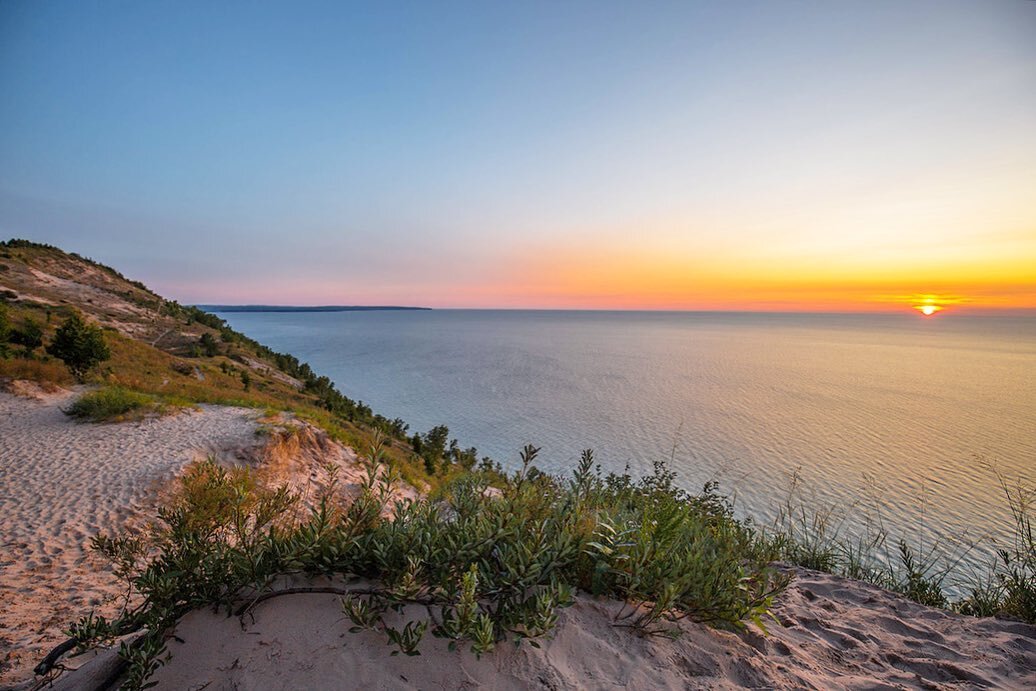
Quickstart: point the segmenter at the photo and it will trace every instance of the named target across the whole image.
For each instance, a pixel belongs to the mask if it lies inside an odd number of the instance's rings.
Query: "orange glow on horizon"
[[[840,246],[811,251],[797,247],[792,251],[775,243],[694,245],[697,241],[671,236],[661,240],[648,229],[638,234],[625,227],[622,233],[581,231],[576,239],[559,230],[557,239],[504,249],[490,258],[462,257],[464,271],[409,272],[379,277],[320,275],[295,283],[289,295],[278,281],[251,286],[228,278],[190,287],[203,302],[315,305],[328,304],[408,305],[438,308],[838,312],[894,312],[909,309],[930,316],[946,310],[964,312],[1036,309],[1036,233],[1006,236],[994,253],[991,242],[969,254],[938,249],[873,254]]]
[[[538,307],[568,309],[608,309],[885,312],[910,307],[926,314],[922,307],[931,306],[931,314],[953,307],[955,311],[1036,309],[1036,278],[1030,269],[1036,261],[1030,252],[1008,260],[974,262],[970,265],[944,262],[865,262],[860,256],[844,254],[821,261],[796,257],[759,257],[743,251],[695,255],[657,247],[628,249],[622,252],[599,246],[593,249],[568,247],[532,252],[511,264],[518,270],[498,273],[491,280],[472,282],[471,293],[456,301],[468,302],[474,293],[481,306]]]

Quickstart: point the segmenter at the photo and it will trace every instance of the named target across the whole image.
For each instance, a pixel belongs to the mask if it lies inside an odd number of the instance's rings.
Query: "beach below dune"
[[[0,603],[0,684],[12,684],[31,676],[31,669],[51,647],[65,638],[62,628],[90,611],[113,615],[122,591],[106,562],[90,548],[91,539],[99,533],[113,533],[153,515],[159,490],[186,465],[209,454],[221,455],[255,444],[258,412],[242,408],[205,406],[162,417],[115,424],[77,424],[61,411],[76,397],[71,391],[31,398],[0,392]]]

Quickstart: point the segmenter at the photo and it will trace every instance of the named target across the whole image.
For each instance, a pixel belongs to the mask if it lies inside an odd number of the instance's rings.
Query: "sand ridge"
[[[173,658],[155,674],[159,689],[256,690],[315,688],[370,689],[823,689],[1019,689],[1036,687],[1036,627],[1016,622],[965,617],[921,606],[876,587],[836,576],[794,568],[795,581],[775,606],[776,623],[769,626],[769,635],[721,631],[688,621],[679,622],[681,636],[675,640],[659,636],[644,638],[612,625],[620,603],[579,594],[574,606],[561,611],[558,629],[537,648],[506,643],[479,659],[465,649],[450,653],[446,642],[426,634],[418,657],[394,656],[383,635],[368,631],[352,633],[335,594],[294,594],[267,600],[242,619],[206,610],[193,612],[182,619],[168,645]],[[424,607],[411,606],[392,625],[399,627],[408,618],[425,618]]]

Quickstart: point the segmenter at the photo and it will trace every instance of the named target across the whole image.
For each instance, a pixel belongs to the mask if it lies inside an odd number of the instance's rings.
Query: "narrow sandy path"
[[[246,447],[255,443],[256,413],[247,409],[205,406],[201,410],[141,422],[114,424],[76,424],[60,411],[72,398],[71,394],[38,401],[0,392],[0,686],[27,678],[39,656],[62,638],[61,627],[95,607],[103,611],[105,602],[117,594],[116,584],[100,559],[89,550],[90,539],[99,532],[114,532],[130,518],[151,510],[155,489],[189,462],[207,453]]]

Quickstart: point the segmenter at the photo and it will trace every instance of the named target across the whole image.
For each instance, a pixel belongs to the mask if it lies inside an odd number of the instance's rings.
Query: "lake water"
[[[691,490],[714,478],[735,499],[738,513],[768,522],[788,492],[795,472],[813,505],[853,506],[846,530],[857,532],[880,512],[888,528],[904,527],[927,541],[967,539],[1004,531],[1011,520],[992,464],[1008,478],[1036,481],[1036,317],[859,315],[437,310],[321,313],[222,313],[232,326],[276,350],[290,352],[332,378],[346,395],[365,402],[382,415],[407,420],[413,433],[444,423],[459,441],[514,468],[519,450],[527,442],[542,447],[539,468],[567,473],[583,448],[593,448],[604,470],[648,472],[656,459],[669,460],[681,483]],[[974,551],[964,563],[974,568],[988,555]]]

